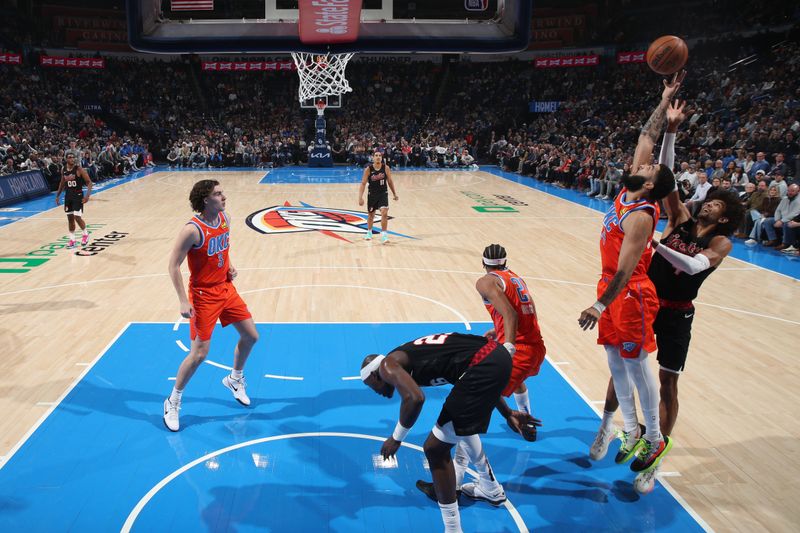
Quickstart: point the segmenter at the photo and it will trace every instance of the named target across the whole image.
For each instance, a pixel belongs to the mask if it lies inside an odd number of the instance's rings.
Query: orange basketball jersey
[[[534,301],[523,279],[508,269],[493,271],[489,273],[499,278],[503,286],[505,296],[518,315],[517,333],[516,338],[512,342],[516,344],[537,344],[543,341],[538,323]],[[484,300],[485,305],[492,318],[495,327],[498,343],[506,342],[502,315],[488,301]]]
[[[632,202],[625,202],[627,190],[623,189],[617,196],[611,209],[605,215],[601,232],[600,248],[603,277],[611,277],[617,272],[619,255],[624,237],[624,232],[621,227],[622,223],[629,214],[635,211],[647,211],[653,218],[653,227],[650,237],[647,242],[646,248],[632,274],[632,278],[646,276],[652,258],[651,247],[651,242],[659,216],[659,210],[658,206],[644,199]]]
[[[229,220],[223,211],[219,216],[219,223],[215,226],[211,226],[202,221],[198,216],[194,216],[189,223],[197,227],[202,236],[202,241],[199,245],[192,248],[188,253],[188,262],[190,273],[189,287],[209,287],[226,282],[229,268],[228,252],[229,248]]]

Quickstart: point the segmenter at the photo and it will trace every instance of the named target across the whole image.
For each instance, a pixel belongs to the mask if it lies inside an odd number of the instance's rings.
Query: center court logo
[[[274,235],[316,231],[341,240],[352,242],[339,233],[363,235],[367,234],[367,213],[363,212],[332,208],[317,207],[301,202],[301,206],[294,206],[286,201],[283,206],[273,206],[254,212],[247,217],[246,222],[249,227],[262,234]],[[389,234],[410,239],[416,238],[390,231]],[[380,215],[375,215],[375,228],[380,229]]]

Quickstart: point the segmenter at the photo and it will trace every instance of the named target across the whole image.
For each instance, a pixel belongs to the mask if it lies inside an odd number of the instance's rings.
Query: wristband
[[[503,345],[512,357],[513,357],[516,351],[516,347],[515,347],[514,343],[508,342],[504,342]]]
[[[595,309],[601,314],[605,311],[606,307],[606,306],[599,301],[596,301],[591,307]]]
[[[396,426],[392,435],[393,439],[398,442],[402,442],[405,438],[410,430],[410,428],[405,428],[399,421]]]

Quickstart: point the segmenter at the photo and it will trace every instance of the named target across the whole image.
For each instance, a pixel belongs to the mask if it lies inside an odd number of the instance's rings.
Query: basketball
[[[647,50],[646,56],[646,60],[651,69],[655,72],[661,75],[671,75],[683,68],[687,61],[688,57],[688,48],[685,42],[681,38],[674,36],[662,36],[654,41]]]

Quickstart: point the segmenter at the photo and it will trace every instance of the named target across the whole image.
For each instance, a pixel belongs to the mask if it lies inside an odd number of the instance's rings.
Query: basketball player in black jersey
[[[381,152],[376,151],[373,156],[373,163],[365,168],[359,190],[359,206],[364,206],[364,191],[368,184],[368,226],[365,240],[371,240],[374,214],[377,209],[381,209],[381,243],[385,244],[388,240],[387,230],[388,222],[388,193],[387,186],[391,189],[394,202],[399,200],[393,183],[390,169],[384,161]]]
[[[425,397],[420,387],[450,384],[454,385],[443,406],[436,423],[424,444],[424,451],[430,467],[434,488],[447,532],[461,532],[457,500],[457,475],[450,453],[454,445],[463,443],[471,461],[480,475],[478,483],[486,493],[502,494],[502,503],[505,499],[505,494],[493,474],[482,448],[478,434],[486,433],[492,412],[510,378],[512,365],[511,357],[506,348],[485,337],[455,333],[443,333],[426,336],[404,344],[390,351],[388,355],[368,355],[361,364],[361,380],[378,394],[391,398],[396,389],[401,396],[400,417],[393,434],[382,444],[381,453],[385,459],[393,457],[420,414]],[[520,424],[527,420],[527,414],[516,412]]]
[[[77,164],[74,153],[70,152],[66,154],[66,163],[63,169],[56,196],[56,205],[59,205],[61,192],[65,190],[64,207],[68,218],[69,238],[67,249],[76,247],[75,230],[76,221],[82,232],[81,245],[85,246],[88,241],[88,234],[85,223],[82,217],[84,204],[89,201],[93,185],[87,172]],[[84,197],[83,189],[84,182],[88,188]]]
[[[660,429],[663,435],[671,436],[678,413],[678,379],[685,366],[691,334],[691,327],[695,311],[693,303],[703,282],[720,264],[733,248],[729,238],[742,222],[744,210],[737,193],[720,189],[709,193],[695,220],[680,199],[677,188],[663,202],[669,220],[662,234],[660,242],[654,239],[652,243],[655,253],[647,273],[655,286],[659,300],[659,310],[654,323],[658,352],[660,391]],[[613,436],[612,418],[618,404],[613,383],[610,379],[605,402],[603,422],[589,454],[595,460],[602,459]],[[674,143],[676,130],[685,118],[684,104],[677,103],[667,110],[668,126],[662,146],[660,162],[671,167],[674,162]],[[651,491],[657,469],[637,477],[636,489],[644,493]]]

